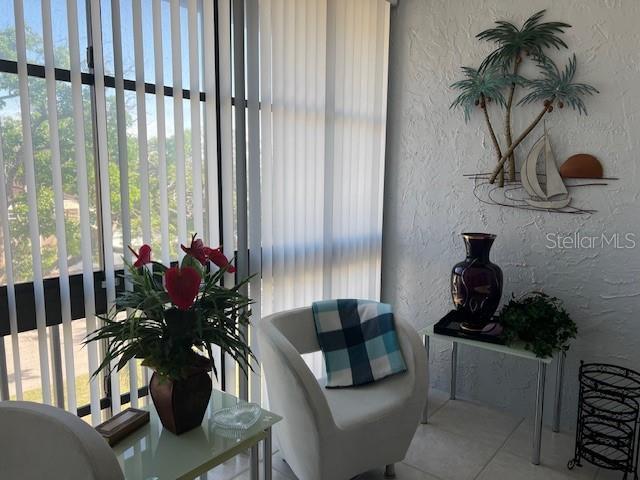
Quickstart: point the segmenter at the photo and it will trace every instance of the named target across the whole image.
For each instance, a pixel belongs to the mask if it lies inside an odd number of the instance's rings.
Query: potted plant
[[[164,427],[178,435],[201,424],[212,390],[210,370],[217,376],[211,345],[215,344],[236,360],[246,375],[249,356],[253,356],[242,327],[249,324],[251,300],[240,289],[248,282],[248,278],[231,287],[224,287],[221,281],[225,273],[235,272],[235,268],[219,249],[210,248],[194,235],[189,247],[181,246],[186,255],[178,265],[168,267],[151,259],[151,246],[143,245],[137,253],[129,246],[136,258],[135,263],[126,265],[125,279],[132,287],[119,295],[113,307],[106,316],[101,317],[103,324],[86,339],[85,343],[104,340],[108,343],[105,357],[94,375],[103,370],[122,369],[133,358],[143,359],[142,364],[154,370],[149,386],[151,397]],[[218,269],[211,268],[211,263],[217,265]]]
[[[569,341],[577,335],[577,326],[564,309],[560,300],[540,292],[531,292],[517,299],[513,297],[502,309],[499,315],[499,322],[503,328],[503,335],[508,344],[518,340],[524,342],[526,349],[532,351],[539,357],[551,356],[555,351],[567,351],[569,347]]]

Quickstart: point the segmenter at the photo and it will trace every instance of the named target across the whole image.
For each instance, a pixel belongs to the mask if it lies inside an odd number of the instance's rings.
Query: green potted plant
[[[555,351],[568,351],[569,343],[577,334],[577,326],[564,309],[560,300],[540,292],[531,292],[517,299],[514,297],[500,310],[499,321],[503,328],[503,335],[508,344],[517,341],[523,341],[526,349],[532,351],[539,357],[551,356]]]
[[[253,356],[244,333],[249,322],[251,301],[240,289],[248,282],[248,278],[231,287],[224,287],[221,281],[225,273],[232,273],[236,270],[219,248],[211,249],[193,235],[190,247],[181,246],[186,255],[178,265],[168,267],[151,259],[151,247],[144,244],[137,253],[130,247],[137,260],[126,268],[125,280],[133,286],[119,295],[112,309],[102,318],[103,324],[84,341],[107,341],[106,355],[94,375],[103,370],[110,373],[113,368],[120,370],[133,358],[143,359],[142,364],[154,370],[149,386],[151,397],[164,427],[176,434],[180,434],[201,424],[212,390],[210,370],[217,376],[211,345],[215,344],[236,360],[246,375],[249,356]],[[211,263],[217,265],[219,269],[212,268]]]

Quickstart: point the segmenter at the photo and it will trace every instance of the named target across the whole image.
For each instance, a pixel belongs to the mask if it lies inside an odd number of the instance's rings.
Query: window
[[[131,255],[125,246],[151,243],[155,256],[167,262],[178,257],[178,246],[192,231],[216,243],[220,237],[217,207],[220,193],[217,182],[217,117],[216,82],[206,81],[205,71],[215,76],[215,11],[202,0],[0,0],[0,117],[0,195],[7,205],[0,205],[0,341],[0,397],[41,399],[98,418],[102,409],[130,401],[128,390],[144,395],[144,371],[134,364],[120,379],[93,381],[89,389],[84,387],[100,355],[95,346],[78,351],[79,344],[121,287],[113,277]],[[216,212],[205,211],[205,206],[215,206]]]
[[[210,245],[223,245],[226,256],[235,256],[239,278],[254,274],[248,287],[254,318],[328,297],[378,298],[380,281],[389,6],[384,0],[344,2],[319,0],[47,0],[0,0],[0,61],[0,340],[0,397],[34,398],[60,405],[98,422],[103,409],[117,410],[145,393],[146,371],[134,362],[119,375],[88,380],[101,358],[99,344],[77,351],[84,334],[91,331],[123,285],[115,281],[123,260],[132,258],[127,245],[151,244],[154,257],[167,263],[180,257],[179,246],[195,231]],[[222,387],[258,402],[263,398],[259,366],[246,382],[233,361],[214,350],[222,377]],[[249,329],[249,342],[255,346],[255,329]]]

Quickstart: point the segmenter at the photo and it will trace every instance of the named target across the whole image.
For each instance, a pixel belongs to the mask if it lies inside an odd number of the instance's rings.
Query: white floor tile
[[[522,418],[518,418],[496,410],[467,401],[456,400],[448,402],[433,415],[430,419],[431,424],[446,431],[484,443],[493,447],[497,450],[507,439],[522,420]]]
[[[428,413],[429,419],[449,401],[449,393],[444,391],[431,388],[429,391],[428,400]]]
[[[286,476],[277,470],[273,468],[272,475],[272,480],[294,480],[290,477]],[[250,473],[248,470],[233,478],[233,480],[250,480]],[[259,477],[263,479],[262,466],[262,462],[260,465]]]
[[[565,464],[564,468],[558,468],[547,465],[543,463],[537,466],[530,463],[529,459],[504,451],[500,451],[492,460],[477,478],[477,480],[495,480],[499,479],[520,480],[567,480],[576,479],[593,480],[597,470],[580,469],[568,470]]]
[[[452,433],[435,424],[428,424],[419,426],[404,461],[410,465],[444,480],[472,480],[490,460],[496,452],[498,447],[485,444],[475,438],[475,432],[470,430],[463,435]]]
[[[614,471],[600,468],[596,475],[595,480],[621,480],[624,474],[619,471]],[[629,475],[627,480],[633,480],[633,476]]]
[[[395,466],[396,480],[440,480],[435,477],[419,470],[405,463],[397,463]],[[384,480],[384,468],[381,468],[372,470],[356,477],[352,480]]]
[[[575,435],[565,432],[553,433],[550,428],[544,427],[542,434],[541,459],[541,464],[550,468],[558,472],[564,472],[568,475],[574,475],[570,478],[593,478],[597,468],[590,465],[585,462],[583,467],[574,469],[576,473],[572,473],[566,468],[567,464],[574,456]],[[504,446],[503,451],[513,454],[528,460],[531,458],[532,448],[532,423],[530,419],[526,419],[509,438]]]

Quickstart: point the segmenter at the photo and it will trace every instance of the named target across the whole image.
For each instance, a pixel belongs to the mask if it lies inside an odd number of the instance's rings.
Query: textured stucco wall
[[[491,258],[502,267],[505,277],[504,301],[509,295],[539,288],[563,299],[581,331],[568,356],[563,420],[566,427],[574,424],[579,360],[612,362],[640,369],[640,28],[640,0],[565,0],[558,2],[535,0],[400,0],[391,17],[390,81],[383,251],[383,297],[395,305],[396,312],[418,326],[434,323],[451,307],[449,280],[450,268],[465,255],[459,232],[484,231],[498,234]],[[581,117],[569,109],[557,110],[547,118],[554,149],[560,163],[570,154],[586,151],[601,158],[607,175],[621,178],[607,186],[572,191],[576,204],[599,211],[590,217],[531,212],[481,205],[473,196],[470,182],[462,174],[487,170],[495,159],[479,111],[466,126],[461,112],[448,110],[455,95],[448,85],[459,78],[459,65],[476,66],[491,47],[473,37],[497,18],[521,22],[530,14],[548,7],[547,19],[565,21],[573,25],[564,38],[578,57],[578,79],[594,84],[602,94],[586,100],[590,116]],[[532,412],[536,369],[531,362],[460,348],[459,394],[525,415]],[[634,233],[637,244],[635,249],[554,250],[546,248],[546,234],[573,234],[589,235]],[[433,342],[431,367],[432,385],[448,389],[450,345]],[[541,107],[517,108],[514,132],[520,132]],[[555,368],[548,370],[547,396],[551,400]],[[496,110],[492,112],[501,133],[502,121]],[[569,51],[562,51],[559,58],[567,59]],[[551,403],[547,403],[546,418],[551,414]]]

